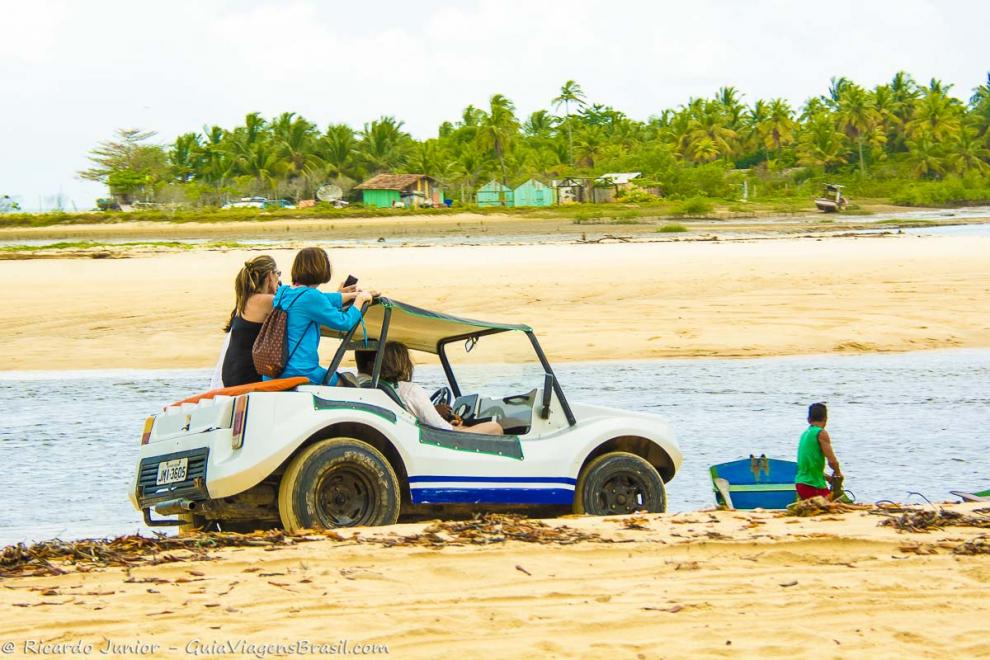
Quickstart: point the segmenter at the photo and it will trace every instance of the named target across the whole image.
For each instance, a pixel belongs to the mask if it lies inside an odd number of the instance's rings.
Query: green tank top
[[[803,433],[800,440],[797,455],[797,468],[795,482],[818,488],[828,488],[827,482],[824,477],[825,457],[821,450],[818,438],[822,428],[811,424]]]

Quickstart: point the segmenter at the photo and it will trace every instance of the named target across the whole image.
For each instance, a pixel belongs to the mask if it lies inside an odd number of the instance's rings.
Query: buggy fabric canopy
[[[437,354],[439,344],[446,339],[508,331],[532,331],[528,325],[499,323],[457,317],[427,310],[392,299],[380,297],[368,309],[364,318],[364,330],[359,324],[353,335],[353,342],[362,342],[366,331],[368,340],[376,341],[380,338],[386,310],[391,310],[387,341],[400,341],[410,349]],[[342,338],[346,333],[323,327],[322,332],[325,336]]]

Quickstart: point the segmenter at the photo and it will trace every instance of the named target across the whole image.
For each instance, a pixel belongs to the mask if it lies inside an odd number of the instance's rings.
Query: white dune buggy
[[[380,379],[381,351],[377,355],[371,380],[362,387],[348,387],[346,378],[336,386],[301,384],[295,379],[214,391],[168,407],[146,421],[131,500],[149,525],[179,525],[231,529],[283,526],[288,530],[392,524],[403,514],[438,514],[450,509],[487,510],[550,508],[601,515],[639,511],[662,512],[666,507],[666,486],[680,467],[682,456],[667,423],[657,416],[568,402],[531,327],[485,322],[435,313],[383,297],[366,309],[365,322],[348,333],[323,332],[341,340],[328,372],[337,372],[348,350],[375,349],[391,339],[438,358],[447,384],[434,397],[447,401],[467,425],[494,418],[506,431],[499,437],[424,427],[404,408],[391,386]],[[518,338],[534,361],[530,382],[487,383],[489,387],[516,388],[493,396],[463,389],[465,375],[490,373],[483,367],[457,367],[475,345],[511,336]]]

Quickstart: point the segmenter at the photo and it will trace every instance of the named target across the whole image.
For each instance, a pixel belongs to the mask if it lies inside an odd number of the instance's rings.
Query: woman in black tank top
[[[236,303],[226,329],[230,332],[230,340],[222,365],[222,380],[224,388],[262,381],[262,377],[255,370],[252,353],[253,345],[267,316],[271,312],[273,295],[279,284],[280,274],[271,256],[263,255],[246,262],[235,280]]]
[[[237,314],[231,324],[231,335],[229,345],[224,360],[222,370],[222,378],[224,386],[228,387],[261,381],[262,377],[257,372],[254,366],[252,352],[254,342],[258,335],[263,324],[247,321]]]

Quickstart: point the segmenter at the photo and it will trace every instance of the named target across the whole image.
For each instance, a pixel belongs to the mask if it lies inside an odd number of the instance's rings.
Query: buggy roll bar
[[[455,342],[509,331],[509,328],[488,328],[473,332],[442,338],[437,344],[437,354],[448,381],[455,396],[462,396],[460,389],[446,353],[446,345]],[[526,329],[525,332],[538,358],[546,376],[552,377],[552,387],[561,405],[569,425],[576,425],[576,419],[559,382],[545,354],[532,329]],[[322,384],[326,385],[329,379],[339,368],[345,353],[349,349],[358,326],[362,325],[365,314],[370,306],[380,304],[378,298],[369,303],[365,303],[361,310],[362,322],[357,323],[343,336],[327,371]],[[387,341],[392,311],[391,306],[385,306],[380,335],[375,341],[376,348],[383,347]],[[370,386],[374,389],[378,386],[383,355],[382,351],[377,349]]]

